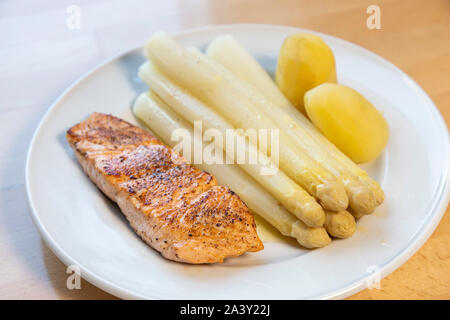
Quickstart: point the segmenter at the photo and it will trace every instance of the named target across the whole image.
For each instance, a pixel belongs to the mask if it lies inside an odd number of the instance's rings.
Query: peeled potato
[[[305,94],[304,99],[305,108],[308,116],[315,125],[321,130],[323,134],[351,159],[357,163],[363,163],[371,161],[378,157],[387,144],[389,133],[388,125],[382,114],[366,99],[356,91],[346,86],[332,83],[325,83],[310,90]]]
[[[277,67],[275,80],[280,89],[293,105],[305,114],[304,103],[304,96],[305,92],[325,82],[336,82],[336,72],[334,55],[326,43],[318,36],[312,34],[300,33],[287,37],[280,50]]]

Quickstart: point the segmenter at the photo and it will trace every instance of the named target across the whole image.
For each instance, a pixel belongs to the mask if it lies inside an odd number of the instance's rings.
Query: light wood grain
[[[80,75],[103,60],[129,48],[140,45],[154,32],[159,30],[174,31],[211,24],[250,23],[266,23],[296,26],[323,32],[354,42],[384,57],[404,70],[419,83],[436,103],[448,125],[450,120],[450,2],[446,0],[330,1],[205,0],[125,1],[40,1],[10,0],[0,2],[0,134],[2,138],[0,142],[0,299],[108,299],[113,297],[82,280],[82,290],[67,290],[66,285],[66,269],[41,240],[30,218],[24,183],[24,162],[32,134],[39,121],[54,99]],[[446,215],[427,243],[404,265],[381,282],[381,290],[364,290],[349,299],[450,299],[450,216],[447,208]],[[381,6],[382,30],[369,30],[366,26],[366,9],[371,3]],[[81,9],[81,30],[71,30],[66,27],[67,6],[77,4]]]

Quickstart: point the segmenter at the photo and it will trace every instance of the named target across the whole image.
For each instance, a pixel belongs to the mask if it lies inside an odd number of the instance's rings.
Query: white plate
[[[320,34],[335,52],[339,81],[356,89],[382,110],[390,125],[391,135],[387,149],[379,159],[365,168],[380,182],[386,194],[385,203],[372,215],[361,220],[355,235],[350,239],[338,241],[323,249],[308,251],[286,243],[267,242],[263,251],[227,260],[224,264],[193,266],[167,261],[138,238],[130,228],[117,207],[94,186],[80,168],[65,140],[65,130],[95,111],[109,113],[135,122],[130,110],[133,100],[147,88],[137,77],[137,68],[144,60],[140,49],[133,50],[106,63],[84,76],[62,94],[43,118],[33,138],[28,155],[26,170],[27,190],[33,218],[46,243],[65,264],[79,266],[85,279],[113,295],[124,298],[227,299],[276,299],[341,298],[361,290],[378,277],[384,277],[405,262],[426,240],[440,221],[449,199],[449,148],[448,131],[436,107],[420,87],[404,73],[380,57],[358,46],[333,37]],[[198,29],[177,34],[176,38],[183,44],[204,47],[212,38],[225,33],[233,34],[269,71],[274,69],[278,50],[283,40],[288,34],[303,31],[295,28],[263,25],[232,25]]]

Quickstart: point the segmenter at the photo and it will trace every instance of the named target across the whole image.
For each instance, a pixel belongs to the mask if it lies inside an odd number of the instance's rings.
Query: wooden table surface
[[[449,126],[450,117],[450,2],[446,0],[419,0],[357,1],[353,0],[301,1],[224,0],[106,1],[71,0],[65,1],[38,1],[10,0],[0,2],[0,148],[0,299],[108,299],[115,298],[82,280],[82,290],[67,290],[66,285],[66,268],[42,241],[30,217],[24,182],[24,162],[31,137],[40,119],[51,104],[63,90],[82,74],[104,60],[125,50],[142,44],[154,31],[163,30],[171,32],[205,25],[239,23],[264,23],[296,26],[326,33],[354,42],[384,57],[405,71],[421,85],[437,105]],[[401,267],[381,282],[381,289],[364,290],[350,299],[450,299],[450,216],[449,208],[436,230],[423,247]],[[368,30],[366,23],[368,5],[379,5],[381,12],[381,29]],[[67,28],[71,5],[77,5],[81,12],[80,29]],[[68,25],[76,27],[70,19]]]

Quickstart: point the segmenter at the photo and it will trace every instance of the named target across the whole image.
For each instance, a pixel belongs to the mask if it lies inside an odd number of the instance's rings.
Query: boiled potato
[[[312,34],[300,33],[287,37],[280,50],[276,73],[276,82],[282,92],[296,108],[305,113],[304,104],[304,96],[305,92],[325,82],[336,82],[336,72],[334,55],[326,43],[318,36]]]
[[[389,133],[388,125],[382,114],[366,99],[356,91],[343,85],[329,83],[325,83],[308,91],[304,97],[304,103],[307,114],[313,123],[321,130],[323,134],[351,159],[357,163],[363,163],[371,161],[378,157],[387,144]]]

